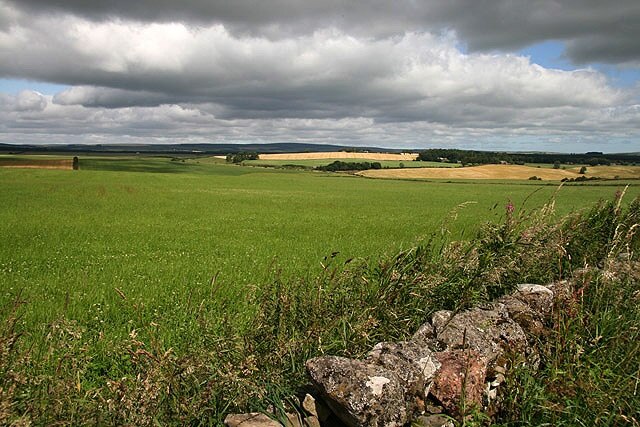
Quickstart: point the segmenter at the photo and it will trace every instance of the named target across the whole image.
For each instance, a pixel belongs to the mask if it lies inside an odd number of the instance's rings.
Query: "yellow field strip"
[[[259,160],[311,160],[334,159],[355,159],[378,160],[407,161],[416,160],[418,153],[377,153],[355,152],[311,152],[309,153],[288,153],[266,154],[259,154]]]
[[[533,176],[546,180],[560,180],[564,178],[576,178],[582,175],[578,174],[579,168],[563,169],[540,168],[527,166],[513,165],[484,165],[460,168],[415,168],[368,170],[357,173],[363,176],[375,178],[420,179],[487,179],[498,180],[503,179],[526,180]],[[599,166],[597,167],[588,167],[585,177],[616,178],[640,178],[640,167],[634,166]]]

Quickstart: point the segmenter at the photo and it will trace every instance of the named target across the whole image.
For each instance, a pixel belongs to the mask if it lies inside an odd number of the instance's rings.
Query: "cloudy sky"
[[[431,147],[579,152],[590,151],[625,152],[640,150],[640,0],[269,0],[0,0],[0,143],[192,143],[297,142],[409,148]]]

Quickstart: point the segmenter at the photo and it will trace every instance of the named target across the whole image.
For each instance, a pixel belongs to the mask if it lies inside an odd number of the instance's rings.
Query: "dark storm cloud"
[[[234,32],[263,35],[277,38],[312,32],[321,28],[332,27],[363,36],[383,37],[408,31],[434,31],[454,30],[462,41],[472,50],[514,49],[548,40],[562,40],[568,43],[567,57],[579,63],[594,61],[613,63],[636,62],[640,60],[640,2],[636,0],[617,0],[613,2],[598,0],[504,0],[482,1],[456,0],[352,0],[348,2],[335,0],[313,1],[274,0],[270,1],[236,0],[232,1],[190,0],[185,1],[163,0],[21,0],[15,2],[16,7],[28,8],[32,13],[56,11],[74,14],[96,20],[129,19],[151,22],[189,22],[195,24],[221,23]]]

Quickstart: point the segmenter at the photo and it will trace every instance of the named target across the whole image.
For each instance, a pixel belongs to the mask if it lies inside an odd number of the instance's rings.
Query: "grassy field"
[[[602,198],[611,198],[623,186],[573,185],[557,186],[503,181],[496,183],[469,182],[465,183],[384,181],[327,173],[249,168],[200,159],[151,158],[81,158],[79,171],[0,169],[0,236],[0,306],[5,317],[16,298],[24,302],[17,324],[24,334],[22,341],[46,355],[52,328],[61,318],[73,325],[68,334],[81,333],[89,341],[87,368],[78,373],[77,392],[88,393],[110,378],[131,375],[131,362],[111,360],[110,348],[135,333],[143,334],[149,352],[153,345],[182,356],[195,347],[213,348],[230,333],[248,334],[257,308],[256,301],[264,284],[289,283],[296,278],[313,278],[324,272],[322,264],[335,253],[334,264],[353,258],[379,259],[415,245],[420,241],[447,228],[446,239],[472,238],[482,222],[502,220],[507,202],[512,202],[518,212],[538,207],[555,196],[558,215],[587,207]],[[627,190],[627,199],[640,195],[640,186],[634,185]],[[232,402],[217,402],[216,412],[233,406]],[[203,321],[211,335],[202,335]]]
[[[556,193],[556,186],[521,185],[506,182],[451,184],[367,180],[330,174],[263,170],[221,164],[213,165],[190,159],[185,163],[164,158],[83,158],[80,171],[0,170],[1,201],[10,208],[0,211],[0,227],[5,244],[0,251],[0,281],[4,284],[1,302],[5,305],[19,289],[34,308],[25,319],[36,325],[64,312],[85,322],[91,314],[89,309],[95,302],[113,302],[117,297],[114,287],[154,305],[164,305],[168,297],[206,290],[212,277],[217,274],[221,286],[232,294],[256,283],[270,279],[275,269],[286,275],[303,275],[317,269],[324,256],[338,251],[345,257],[374,257],[414,245],[417,240],[438,231],[445,219],[454,239],[472,235],[481,222],[498,219],[508,199],[520,208],[526,198],[529,209],[538,206]],[[588,205],[615,192],[616,188],[598,186],[564,187],[556,195],[559,214]],[[455,221],[449,221],[450,213],[463,203]],[[637,196],[637,185],[628,191]]]
[[[345,257],[369,257],[393,253],[438,230],[442,223],[458,205],[469,202],[454,222],[447,222],[455,238],[471,235],[482,221],[497,219],[509,199],[519,208],[526,198],[528,208],[540,205],[556,192],[555,186],[524,186],[506,182],[501,185],[429,183],[366,180],[329,174],[263,170],[235,166],[177,162],[162,158],[116,159],[82,159],[81,171],[0,170],[2,204],[12,208],[0,211],[0,225],[5,242],[0,253],[0,280],[5,284],[1,302],[6,303],[20,289],[35,309],[26,317],[37,324],[60,314],[63,309],[72,317],[86,321],[92,303],[117,300],[114,287],[158,306],[169,297],[207,289],[212,276],[217,275],[222,287],[232,293],[269,278],[275,268],[285,275],[303,275],[317,268],[323,257],[337,251]],[[566,186],[557,193],[557,207],[561,214],[615,193],[615,189],[592,186],[579,188]],[[637,195],[638,187],[629,190]]]

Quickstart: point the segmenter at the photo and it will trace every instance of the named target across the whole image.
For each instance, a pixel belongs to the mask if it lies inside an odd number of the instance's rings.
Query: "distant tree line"
[[[240,163],[246,160],[258,160],[259,156],[257,152],[239,152],[237,153],[233,153],[227,154],[226,159],[227,162],[232,163]]]
[[[381,169],[382,167],[381,163],[377,162],[352,162],[334,161],[328,165],[315,167],[317,170],[328,171],[333,171],[331,172],[340,171],[366,170],[371,169]]]
[[[591,152],[580,154],[530,153],[515,153],[484,151],[475,151],[452,149],[431,149],[420,152],[416,160],[421,161],[456,163],[464,165],[497,164],[504,162],[512,164],[538,163],[555,164],[585,164],[593,166],[602,165],[609,165],[613,163],[624,165],[640,163],[640,155],[618,154],[604,154],[600,152]]]
[[[582,182],[587,181],[598,180],[601,178],[597,177],[587,177],[583,175],[575,178],[564,178],[560,181],[563,182]]]

